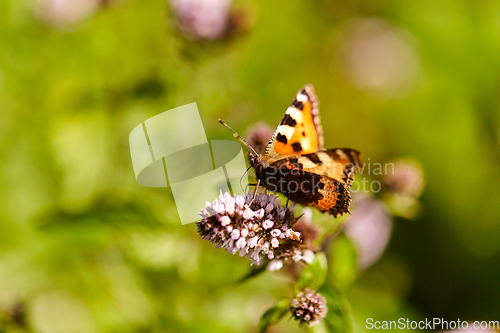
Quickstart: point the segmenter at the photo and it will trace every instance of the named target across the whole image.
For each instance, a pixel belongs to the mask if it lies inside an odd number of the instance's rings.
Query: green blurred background
[[[132,0],[6,0],[0,2],[0,308],[0,332],[255,332],[260,315],[280,297],[290,294],[289,280],[283,272],[265,273],[240,285],[235,282],[249,271],[248,262],[199,239],[194,224],[181,226],[170,190],[142,187],[135,182],[128,145],[128,134],[136,125],[163,111],[196,101],[209,139],[230,139],[230,133],[216,122],[219,116],[242,134],[251,125],[262,121],[276,125],[299,87],[312,82],[319,97],[327,147],[352,147],[362,152],[364,162],[383,163],[402,157],[419,161],[427,181],[415,219],[394,217],[392,235],[384,256],[365,270],[356,270],[347,236],[341,235],[333,249],[333,276],[344,289],[352,310],[354,330],[363,333],[366,317],[381,320],[440,318],[448,320],[499,320],[500,296],[500,2],[492,0],[352,1],[256,1]],[[274,332],[301,331],[294,322],[285,321],[270,330]]]

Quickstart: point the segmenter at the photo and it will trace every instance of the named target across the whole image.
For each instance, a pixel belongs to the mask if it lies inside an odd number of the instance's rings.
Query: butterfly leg
[[[251,201],[248,206],[250,207],[254,200],[255,200],[257,193],[260,183],[260,180],[258,180],[254,191],[253,197]]]
[[[287,201],[285,207],[288,208],[289,200],[289,198],[287,198]]]
[[[255,186],[258,184],[256,183],[247,183],[247,186],[246,184],[244,191],[243,189],[243,193],[247,194],[249,192],[247,192],[249,187],[251,186]]]

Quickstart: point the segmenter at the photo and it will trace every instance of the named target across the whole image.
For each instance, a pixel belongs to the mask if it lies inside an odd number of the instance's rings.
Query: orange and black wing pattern
[[[312,206],[323,212],[327,212],[334,216],[341,215],[349,212],[349,205],[351,198],[348,190],[352,183],[354,176],[362,167],[358,152],[351,149],[338,148],[290,157],[280,159],[272,163],[264,172],[265,178],[263,182],[264,186],[272,191],[281,193],[293,201],[306,206]]]
[[[319,102],[312,85],[307,85],[299,90],[290,106],[287,109],[285,114],[266,149],[265,157],[270,160],[274,160],[288,156],[292,156],[314,152],[323,149],[323,131],[320,123],[319,112]]]

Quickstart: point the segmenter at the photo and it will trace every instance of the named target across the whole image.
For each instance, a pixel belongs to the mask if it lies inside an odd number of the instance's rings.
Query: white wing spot
[[[303,165],[303,169],[309,169],[316,168],[318,165],[310,160],[309,158],[305,157],[299,157],[298,162],[302,164]]]
[[[278,132],[286,136],[288,138],[286,139],[291,139],[295,131],[295,128],[287,125],[279,125],[277,129]]]
[[[338,149],[336,149],[335,152],[341,159],[346,159],[347,157],[347,156],[342,150]]]
[[[326,153],[322,152],[318,152],[317,155],[320,160],[324,166],[326,164],[331,160],[331,157]]]
[[[306,95],[299,93],[296,97],[297,101],[302,102],[304,102],[308,100],[308,99],[307,95]]]
[[[290,107],[286,110],[286,114],[290,115],[294,120],[298,123],[302,122],[303,114],[302,116],[302,111],[299,110],[294,107]]]

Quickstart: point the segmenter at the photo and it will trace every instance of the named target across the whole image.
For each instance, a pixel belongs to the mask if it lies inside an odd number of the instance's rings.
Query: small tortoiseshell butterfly
[[[323,132],[320,122],[318,106],[319,102],[316,96],[312,85],[307,85],[300,89],[284,116],[269,143],[263,156],[259,155],[251,146],[232,129],[219,119],[221,123],[233,131],[235,137],[239,139],[248,147],[250,164],[255,170],[258,185],[262,185],[268,190],[281,193],[291,200],[302,205],[315,207],[322,212],[327,212],[335,216],[348,212],[351,199],[348,189],[351,185],[356,172],[362,168],[358,151],[344,148],[328,149],[323,148]]]

